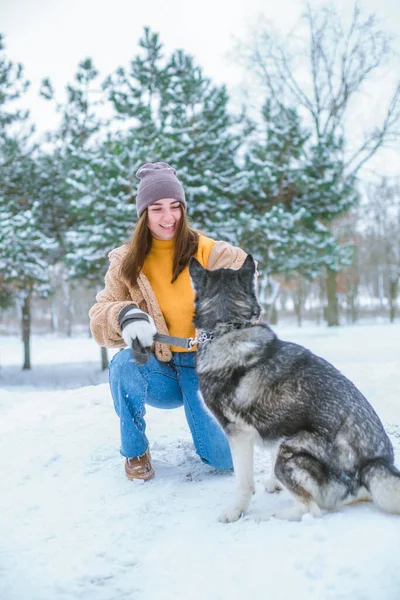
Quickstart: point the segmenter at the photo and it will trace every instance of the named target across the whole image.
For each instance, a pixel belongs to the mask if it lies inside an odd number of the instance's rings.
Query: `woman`
[[[182,338],[196,337],[193,325],[194,297],[188,271],[188,263],[191,256],[195,256],[203,266],[212,269],[223,267],[240,268],[247,255],[240,249],[204,236],[189,226],[186,214],[186,202],[184,190],[176,175],[176,170],[164,162],[144,164],[136,174],[140,180],[136,200],[138,220],[129,243],[109,252],[110,265],[105,277],[105,287],[96,297],[96,303],[89,312],[94,339],[104,347],[129,347],[115,355],[110,364],[110,385],[116,411],[120,419],[121,453],[125,458],[125,471],[128,479],[149,479],[154,475],[145,428],[145,405],[166,409],[183,406],[196,451],[203,462],[221,470],[232,469],[231,455],[225,435],[198,397],[198,382],[195,370],[196,347],[188,349],[152,342],[156,332]],[[132,346],[138,343],[144,348],[152,347],[153,351],[147,364],[132,360]]]

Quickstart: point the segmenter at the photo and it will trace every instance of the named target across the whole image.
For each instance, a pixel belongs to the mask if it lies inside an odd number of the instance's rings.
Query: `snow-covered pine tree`
[[[25,77],[23,66],[20,62],[16,64],[9,60],[5,50],[4,35],[0,33],[0,127],[1,141],[4,137],[13,123],[26,123],[29,111],[18,109],[13,105],[13,101],[17,100],[22,97],[29,87],[30,83]]]
[[[107,78],[103,86],[113,107],[117,120],[120,124],[120,130],[117,135],[117,139],[130,149],[128,167],[137,169],[143,162],[152,162],[161,159],[163,155],[162,140],[162,133],[166,109],[161,100],[168,83],[168,75],[165,69],[165,62],[161,43],[158,35],[146,27],[142,36],[139,41],[139,53],[130,60],[129,70],[119,66],[116,72]],[[137,159],[131,164],[132,152]]]
[[[67,251],[65,235],[74,224],[75,215],[71,209],[71,204],[79,198],[76,188],[68,183],[70,175],[86,165],[90,158],[95,146],[94,138],[102,123],[96,111],[96,107],[99,102],[96,80],[98,73],[91,59],[87,58],[78,65],[73,84],[68,84],[66,88],[67,97],[63,104],[57,104],[57,110],[60,115],[60,124],[57,130],[48,136],[51,143],[48,153],[42,152],[40,156],[41,188],[40,204],[42,211],[43,230],[57,238],[60,248],[58,260],[62,260]],[[41,95],[49,100],[54,100],[54,93],[50,80],[46,79],[42,81]]]
[[[1,296],[10,302],[11,298],[18,301],[21,308],[22,324],[22,337],[24,345],[24,369],[31,369],[30,352],[30,302],[33,294],[46,295],[49,290],[49,285],[47,264],[48,254],[55,242],[41,233],[37,197],[37,167],[34,156],[34,146],[31,142],[32,127],[29,122],[29,112],[14,109],[12,102],[22,96],[28,87],[21,64],[16,65],[7,59],[2,36],[0,36],[0,274]]]
[[[77,239],[74,235],[82,222],[89,223],[91,215],[86,208],[85,200],[86,192],[84,187],[77,182],[89,170],[98,150],[100,131],[105,122],[100,118],[97,108],[101,101],[101,85],[97,82],[98,72],[91,59],[87,58],[79,63],[73,82],[66,87],[66,101],[56,107],[61,117],[60,127],[51,138],[52,144],[50,151],[40,156],[41,172],[41,180],[40,205],[42,213],[43,230],[54,236],[58,242],[58,251],[54,261],[63,262],[66,267],[62,280],[66,313],[66,333],[71,336],[72,318],[71,296],[70,291],[73,279],[77,277],[77,270],[70,257],[79,255],[81,248],[74,248],[74,244]],[[42,84],[42,96],[53,101],[54,95],[51,82],[46,78]],[[78,270],[83,281],[88,280],[88,274],[81,266]]]
[[[309,188],[313,193],[315,186],[315,170],[310,172],[310,167],[307,156],[308,133],[302,126],[298,115],[295,110],[283,106],[273,107],[267,102],[262,111],[264,130],[250,144],[246,154],[242,180],[241,211],[239,222],[241,241],[248,246],[260,262],[260,270],[268,276],[272,274],[283,274],[289,278],[295,272],[308,278],[315,278],[326,264],[331,264],[333,255],[337,260],[341,255],[333,237],[321,219],[322,208],[317,201],[313,204],[314,194],[309,195]]]
[[[68,255],[68,263],[74,277],[84,277],[99,285],[103,280],[108,261],[107,254],[113,248],[126,241],[135,218],[134,193],[138,183],[135,177],[136,171],[143,162],[155,160],[161,151],[158,147],[159,142],[160,104],[160,88],[164,75],[160,72],[162,55],[158,36],[146,28],[143,36],[139,43],[140,51],[131,61],[129,70],[120,68],[104,82],[103,88],[115,112],[115,118],[106,135],[99,141],[87,161],[69,175],[68,183],[75,189],[77,200],[73,202],[73,212],[76,217],[76,224],[70,231],[69,238],[71,245]]]
[[[188,210],[195,226],[210,235],[237,242],[236,227],[232,225],[237,215],[239,206],[240,174],[238,164],[238,153],[250,130],[249,123],[243,114],[235,117],[231,115],[228,109],[229,98],[225,86],[217,86],[204,76],[201,68],[196,65],[192,56],[178,50],[172,54],[167,64],[168,84],[162,103],[165,112],[162,136],[164,143],[164,155],[168,161],[179,169],[179,176],[184,186],[188,202]]]
[[[72,210],[75,216],[75,222],[68,235],[69,249],[66,257],[71,276],[97,286],[102,283],[108,262],[107,256],[109,251],[127,240],[128,232],[136,215],[132,192],[132,178],[126,175],[131,172],[129,164],[133,159],[125,145],[114,134],[111,140],[110,136],[92,152],[89,161],[78,170],[71,173],[68,182],[76,191],[77,199],[72,202]]]
[[[195,225],[210,234],[220,236],[235,242],[235,227],[226,228],[227,220],[231,223],[237,200],[238,169],[236,163],[237,153],[249,125],[244,117],[234,118],[227,112],[228,96],[225,88],[213,85],[203,74],[192,58],[181,50],[174,52],[169,58],[164,56],[163,48],[158,35],[145,28],[144,34],[139,43],[140,52],[131,62],[129,71],[121,68],[107,80],[106,87],[118,117],[122,124],[120,138],[127,148],[134,152],[136,160],[128,165],[135,170],[126,171],[126,177],[131,180],[136,168],[143,163],[163,160],[175,166],[187,194],[190,215]]]
[[[39,206],[37,199],[39,187],[37,165],[29,150],[22,150],[18,140],[8,138],[2,146],[2,150],[5,154],[1,156],[0,215],[0,267],[2,287],[11,293],[21,309],[22,329],[22,338],[24,346],[23,369],[31,369],[30,348],[31,300],[33,296],[47,296],[50,291],[48,265],[51,254],[55,247],[55,241],[42,233]]]
[[[310,148],[310,135],[303,126],[297,112],[293,109],[267,101],[262,110],[264,129],[253,137],[245,156],[245,166],[242,177],[241,212],[238,222],[238,230],[242,244],[248,247],[259,261],[259,270],[262,274],[261,287],[272,274],[281,274],[289,278],[296,274],[301,284],[301,278],[314,279],[327,269],[349,263],[349,247],[340,244],[327,227],[330,214],[335,216],[348,206],[350,189],[339,186],[341,164],[330,160],[331,154],[327,149]],[[335,183],[335,190],[330,190],[329,183]],[[339,192],[340,198],[334,195]]]
[[[334,139],[330,134],[319,140],[317,144],[309,144],[302,163],[302,171],[304,184],[299,195],[293,198],[293,209],[304,208],[310,216],[311,220],[318,219],[327,224],[348,211],[358,200],[358,194],[356,190],[354,177],[350,176],[344,177],[344,167],[343,162],[340,158],[342,142]]]
[[[310,135],[302,126],[299,116],[295,110],[281,106],[272,106],[271,101],[266,101],[261,112],[261,123],[252,138],[245,156],[245,166],[243,174],[242,210],[262,213],[279,204],[285,207],[289,207],[294,198],[299,194],[302,178],[302,164],[304,160],[305,146]]]
[[[12,289],[20,306],[22,321],[22,338],[24,346],[24,354],[23,369],[31,369],[30,346],[31,320],[31,300],[33,295],[47,296],[50,291],[48,265],[49,255],[57,243],[41,233],[38,221],[38,202],[33,202],[30,208],[22,209],[16,215],[5,207],[0,196],[0,245],[1,249],[0,256],[0,270],[2,274],[2,281],[8,288]]]
[[[131,200],[132,172],[135,172],[134,156],[138,145],[138,140],[133,140],[133,150],[121,137],[121,133],[107,131],[107,126],[95,111],[96,101],[91,101],[91,94],[95,91],[91,86],[97,77],[97,73],[90,62],[86,61],[80,64],[80,74],[85,67],[86,77],[77,77],[75,87],[69,86],[69,103],[66,108],[64,121],[70,128],[68,132],[70,140],[68,147],[66,182],[68,191],[70,224],[66,237],[65,263],[68,269],[68,275],[71,280],[82,282],[95,290],[102,287],[108,263],[108,252],[117,245],[126,241],[134,216],[134,207]],[[108,362],[106,350],[102,347],[101,360],[102,367],[106,369]]]
[[[321,177],[322,182],[330,180],[339,187],[336,196],[339,205],[340,190],[347,186],[343,179],[352,187],[361,169],[386,145],[397,144],[400,118],[400,84],[396,76],[392,81],[392,89],[386,89],[379,104],[379,110],[369,119],[360,119],[358,98],[367,97],[376,91],[376,81],[385,77],[388,63],[397,55],[391,35],[382,29],[382,24],[375,14],[364,11],[359,2],[355,2],[350,12],[345,14],[332,3],[317,4],[308,2],[303,17],[287,35],[283,35],[270,23],[263,23],[258,30],[253,31],[251,43],[242,47],[243,55],[247,57],[249,67],[255,67],[255,72],[273,102],[279,105],[283,99],[298,110],[307,121],[318,153],[325,154],[328,147],[332,154],[328,161],[344,163],[344,168],[339,169],[340,177],[331,177],[324,172]],[[327,321],[329,326],[338,324],[338,302],[336,290],[336,271],[327,268]],[[330,227],[332,231],[339,225],[330,219]],[[347,200],[351,197],[356,200],[358,195],[350,193]],[[329,205],[336,210],[335,202]]]
[[[325,311],[325,315],[328,326],[334,326],[339,325],[339,318],[336,275],[353,261],[354,250],[349,242],[342,242],[343,234],[340,230],[338,217],[342,216],[358,203],[358,196],[355,173],[344,174],[343,149],[343,140],[336,139],[332,133],[320,137],[317,143],[309,147],[304,172],[306,185],[300,197],[295,200],[294,207],[302,206],[309,216],[310,222],[318,220],[329,230],[331,235],[341,249],[326,261],[324,272],[326,283],[327,303]]]

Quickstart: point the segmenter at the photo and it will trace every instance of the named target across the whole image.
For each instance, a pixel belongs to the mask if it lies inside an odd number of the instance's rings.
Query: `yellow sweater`
[[[142,270],[148,279],[156,297],[166,322],[170,335],[181,337],[194,337],[195,329],[192,322],[194,310],[194,294],[190,280],[188,266],[183,270],[175,281],[171,285],[174,244],[174,240],[162,241],[153,238],[152,247],[145,260]],[[194,257],[206,268],[212,248],[217,242],[200,234],[198,250]],[[171,350],[175,352],[182,352],[187,351],[182,348],[171,346]]]

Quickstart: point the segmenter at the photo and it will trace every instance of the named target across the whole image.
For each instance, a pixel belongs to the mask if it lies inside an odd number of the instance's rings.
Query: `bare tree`
[[[361,99],[361,95],[373,90],[378,76],[383,76],[394,54],[392,37],[381,29],[375,14],[363,14],[357,1],[354,5],[350,21],[346,25],[332,4],[316,8],[307,2],[304,16],[287,37],[282,37],[271,24],[263,25],[254,34],[250,43],[239,47],[239,52],[265,86],[271,101],[297,107],[309,124],[314,142],[322,144],[329,138],[341,141],[340,148],[344,165],[344,178],[354,179],[362,168],[381,148],[393,146],[400,137],[400,81],[394,82],[392,93],[382,101],[382,113],[380,122],[365,127],[357,144],[353,143],[354,131],[349,125],[350,119],[355,118],[356,102]],[[336,290],[336,272],[327,270],[328,312],[333,325],[338,323]]]
[[[365,225],[362,251],[363,255],[362,268],[363,279],[368,282],[379,298],[381,303],[388,305],[389,319],[392,323],[395,320],[400,278],[400,183],[390,184],[384,178],[379,185],[369,184],[366,191],[367,201],[362,208]]]

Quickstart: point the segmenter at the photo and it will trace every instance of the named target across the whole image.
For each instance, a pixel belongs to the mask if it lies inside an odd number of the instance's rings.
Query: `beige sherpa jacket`
[[[152,316],[159,333],[170,335],[168,329],[154,293],[146,276],[140,272],[136,285],[132,287],[130,283],[121,277],[119,272],[122,261],[128,249],[126,244],[113,250],[109,253],[110,265],[105,277],[105,288],[96,295],[96,303],[89,312],[91,332],[99,345],[107,347],[124,347],[125,343],[121,336],[121,331],[118,320],[118,314],[125,306],[133,304]],[[223,241],[217,241],[211,251],[206,267],[211,270],[219,268],[232,268],[237,269],[241,267],[246,257],[246,252]],[[155,354],[160,361],[167,362],[172,358],[170,349],[167,345],[155,343]]]

